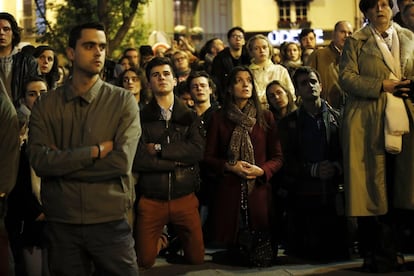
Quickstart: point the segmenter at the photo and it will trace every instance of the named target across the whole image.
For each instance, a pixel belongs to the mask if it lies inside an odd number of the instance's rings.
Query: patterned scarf
[[[232,104],[227,112],[227,116],[229,120],[236,124],[231,136],[229,148],[228,153],[229,160],[234,160],[236,161],[241,160],[246,161],[252,164],[255,164],[254,151],[249,134],[252,130],[256,122],[256,109],[253,104],[251,100],[249,100],[243,110],[241,110],[234,104]],[[246,180],[248,187],[248,193],[252,192],[255,182],[254,178],[250,180]]]

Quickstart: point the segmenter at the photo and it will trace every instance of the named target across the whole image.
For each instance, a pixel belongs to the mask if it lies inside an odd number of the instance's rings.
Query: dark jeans
[[[126,220],[87,225],[78,225],[52,222],[48,222],[46,226],[46,237],[48,241],[49,266],[51,275],[91,275],[95,268],[95,275],[117,275],[134,276],[138,275],[138,268],[131,229]]]

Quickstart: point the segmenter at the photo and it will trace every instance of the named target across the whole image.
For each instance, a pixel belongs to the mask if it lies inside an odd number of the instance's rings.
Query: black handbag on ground
[[[241,184],[241,226],[239,231],[238,240],[240,252],[241,257],[243,262],[249,266],[260,267],[270,267],[273,263],[274,257],[274,253],[271,238],[270,231],[258,231],[250,229],[249,225],[249,221],[247,203],[247,183],[245,182]]]

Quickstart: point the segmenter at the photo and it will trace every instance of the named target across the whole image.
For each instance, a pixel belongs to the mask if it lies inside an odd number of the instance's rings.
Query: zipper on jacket
[[[172,172],[169,172],[168,175],[168,200],[171,200],[172,184]],[[167,130],[167,134],[168,133],[166,138],[167,140],[167,144],[170,144],[170,138],[169,133]],[[164,121],[166,122],[166,129],[168,130],[169,126],[169,120]]]

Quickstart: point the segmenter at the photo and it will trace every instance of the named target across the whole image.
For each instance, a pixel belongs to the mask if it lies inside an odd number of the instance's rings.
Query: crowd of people
[[[366,19],[364,26],[355,32],[349,21],[339,21],[334,25],[331,43],[318,47],[313,29],[303,29],[296,42],[286,42],[275,48],[264,35],[255,35],[247,39],[243,28],[236,26],[227,31],[227,46],[218,38],[211,38],[203,45],[194,45],[184,36],[171,45],[143,45],[138,48],[126,48],[116,63],[106,58],[107,37],[101,23],[86,23],[74,27],[70,33],[66,55],[71,65],[70,70],[59,65],[57,52],[48,45],[17,47],[20,41],[20,30],[14,17],[5,11],[0,14],[0,144],[0,275],[138,275],[139,269],[150,269],[159,255],[196,265],[203,263],[205,247],[223,248],[234,254],[240,249],[240,234],[243,229],[269,233],[273,255],[273,265],[277,264],[278,252],[300,259],[316,261],[335,261],[363,257],[363,270],[369,272],[404,271],[404,254],[414,252],[414,184],[414,105],[414,1],[397,0],[399,11],[393,21],[393,0],[360,0],[359,7]]]

